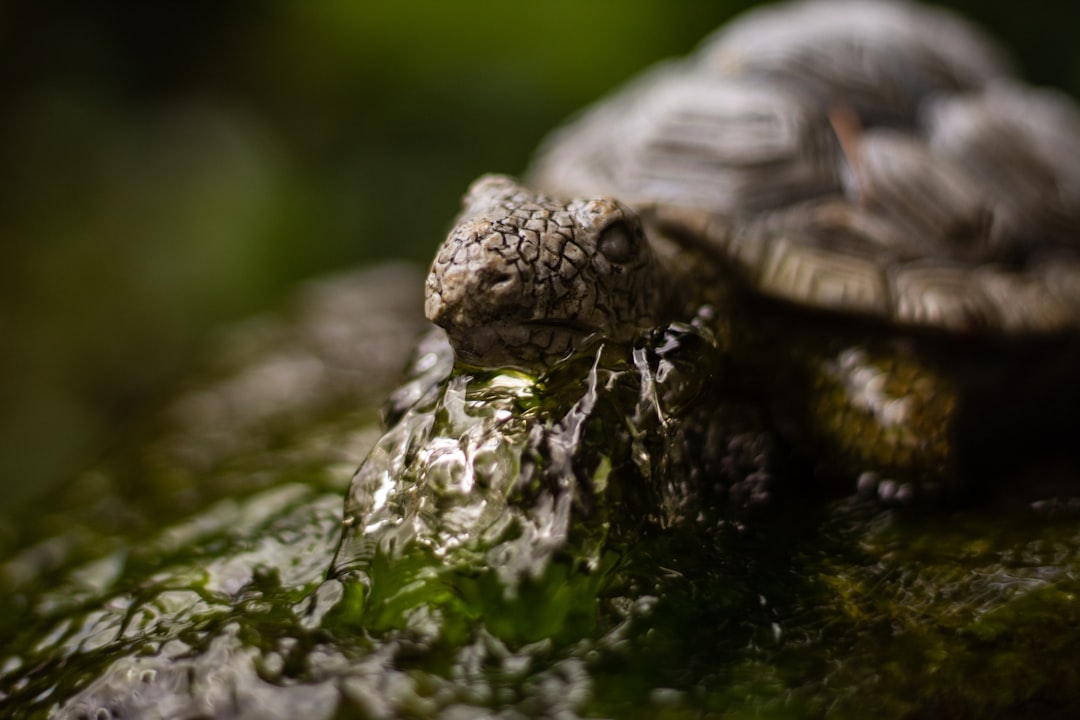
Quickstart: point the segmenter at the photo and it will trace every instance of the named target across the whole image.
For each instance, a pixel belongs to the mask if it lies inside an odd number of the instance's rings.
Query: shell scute
[[[658,67],[551,136],[532,165],[529,183],[560,196],[610,194],[640,209],[648,226],[683,243],[707,247],[756,291],[808,308],[869,316],[897,324],[957,332],[1050,333],[1080,326],[1080,107],[1058,92],[1027,87],[1013,77],[1005,52],[952,13],[897,1],[812,0],[753,11],[716,32],[690,58]],[[1038,259],[1052,250],[1053,262]]]

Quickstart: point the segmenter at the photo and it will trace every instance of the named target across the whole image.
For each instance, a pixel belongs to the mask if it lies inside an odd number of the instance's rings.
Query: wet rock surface
[[[59,499],[49,523],[71,525],[12,552],[2,564],[0,707],[14,717],[109,718],[132,717],[523,717],[880,716],[1065,717],[1080,702],[1072,657],[1080,629],[1076,604],[1080,507],[1066,498],[949,510],[883,505],[877,497],[824,497],[807,491],[763,421],[732,392],[706,327],[676,324],[632,346],[607,346],[543,377],[450,371],[437,337],[421,345],[382,431],[369,404],[319,406],[300,392],[307,414],[265,446],[221,444],[212,463],[186,461],[161,449],[185,447],[213,424],[177,422],[94,472],[101,478],[138,468],[144,497],[176,498],[175,472],[197,480],[191,505],[141,504],[130,526],[106,515],[98,526],[82,524],[105,507],[135,507],[118,481],[80,513],[63,509],[86,488]],[[191,397],[224,397],[244,370],[193,380],[169,414]],[[252,402],[252,416],[233,419],[248,437],[274,415]],[[697,443],[719,449],[710,456],[687,451]],[[374,448],[351,481],[354,463]]]

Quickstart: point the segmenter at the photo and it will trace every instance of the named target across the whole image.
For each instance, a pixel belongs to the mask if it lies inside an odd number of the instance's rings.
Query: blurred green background
[[[426,263],[456,211],[458,197],[472,178],[485,171],[520,172],[541,136],[563,118],[658,58],[685,53],[702,35],[751,2],[676,2],[672,0],[550,0],[543,2],[278,0],[190,3],[144,3],[35,0],[0,4],[0,489],[0,506],[9,510],[38,497],[118,442],[177,375],[211,328],[272,306],[294,283],[321,273],[391,257]],[[1025,78],[1080,92],[1077,4],[1044,0],[1037,2],[952,2],[1012,49]]]

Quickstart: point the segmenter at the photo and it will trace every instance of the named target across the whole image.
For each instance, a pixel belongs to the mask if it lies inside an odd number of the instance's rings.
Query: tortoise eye
[[[636,256],[636,249],[631,229],[624,222],[616,222],[604,229],[601,234],[598,243],[598,250],[610,261],[616,263],[627,263]]]

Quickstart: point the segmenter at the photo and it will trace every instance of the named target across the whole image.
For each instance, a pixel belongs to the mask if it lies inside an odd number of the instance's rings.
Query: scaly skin
[[[426,317],[447,330],[459,361],[486,367],[513,366],[538,369],[566,357],[588,337],[598,332],[614,340],[628,340],[643,329],[656,325],[660,304],[659,275],[636,214],[609,197],[562,202],[526,190],[507,177],[486,176],[474,183],[464,201],[465,210],[435,259],[426,286]]]

